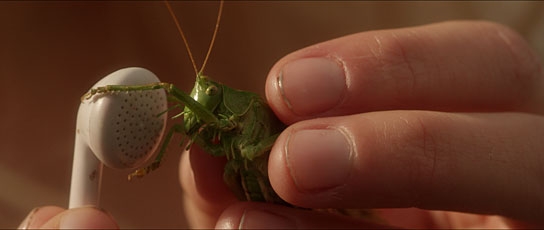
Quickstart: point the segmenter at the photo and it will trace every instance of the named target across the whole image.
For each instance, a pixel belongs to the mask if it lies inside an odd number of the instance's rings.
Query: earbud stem
[[[81,111],[86,108],[81,106],[78,113],[78,121],[83,123],[78,123],[76,132],[73,165],[71,183],[69,204],[69,208],[73,208],[85,206],[99,206],[101,182],[103,167],[103,163],[101,163],[93,153],[88,144],[84,141],[86,132],[84,130],[88,129],[88,123],[84,122],[89,114],[85,111]]]

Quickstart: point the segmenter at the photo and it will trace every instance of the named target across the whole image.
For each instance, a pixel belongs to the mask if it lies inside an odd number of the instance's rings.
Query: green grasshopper
[[[196,80],[195,85],[190,94],[183,92],[172,84],[163,82],[149,85],[131,86],[110,85],[93,89],[83,97],[88,98],[95,94],[118,92],[164,89],[175,104],[170,109],[184,107],[183,111],[171,118],[177,118],[183,115],[183,124],[174,124],[165,137],[156,159],[148,166],[137,170],[129,175],[129,180],[134,177],[141,177],[158,168],[174,133],[183,133],[189,140],[188,149],[192,143],[197,144],[207,152],[215,156],[225,156],[228,160],[223,174],[224,181],[240,200],[269,202],[287,204],[273,191],[268,178],[268,158],[270,150],[279,134],[286,127],[276,117],[264,100],[258,94],[234,89],[209,79],[202,74],[206,62],[211,50],[217,31],[221,14],[223,1],[220,5],[215,31],[204,63],[198,72],[186,39],[176,17],[167,1],[166,5],[176,24],[185,44],[196,73]]]
[[[134,177],[142,177],[159,168],[167,147],[175,133],[183,133],[188,140],[187,149],[194,143],[202,147],[205,151],[214,156],[225,156],[228,160],[225,166],[223,180],[240,201],[257,201],[293,206],[281,199],[272,188],[268,176],[268,160],[270,151],[276,139],[286,126],[278,119],[266,103],[258,94],[234,89],[212,80],[202,74],[213,45],[217,32],[222,10],[223,0],[220,4],[216,25],[206,57],[200,70],[198,70],[184,34],[175,15],[168,2],[164,1],[185,44],[189,56],[196,74],[196,84],[189,95],[172,84],[163,82],[147,85],[132,86],[110,85],[92,89],[81,98],[87,99],[96,94],[133,91],[164,89],[175,104],[164,113],[172,109],[184,107],[183,111],[173,116],[173,120],[183,116],[183,124],[174,124],[167,133],[156,158],[150,165],[136,170],[128,176],[129,181]],[[369,210],[347,209],[316,209],[322,211],[363,218],[374,221],[380,222]]]

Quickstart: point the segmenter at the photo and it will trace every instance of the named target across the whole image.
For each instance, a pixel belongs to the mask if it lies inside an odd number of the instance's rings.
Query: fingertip
[[[40,228],[55,229],[118,229],[119,227],[115,221],[112,216],[103,210],[98,209],[94,207],[84,207],[80,208],[76,208],[63,211],[54,216],[42,225]]]
[[[264,203],[252,202],[241,202],[233,205],[226,209],[221,215],[216,225],[216,229],[314,229],[318,228],[327,229],[340,228],[344,229],[349,228],[361,229],[362,228],[385,228],[380,224],[374,223],[370,220],[358,219],[327,212],[314,210],[308,210]]]
[[[65,215],[61,218],[58,226],[62,229],[74,229],[78,228],[91,229],[118,229],[119,227],[111,215],[104,210],[100,210],[96,208],[77,208],[79,209],[68,210]]]
[[[297,206],[309,208],[321,208],[325,207],[332,208],[334,204],[339,205],[339,200],[335,199],[338,195],[346,193],[346,185],[353,169],[354,157],[353,142],[346,130],[340,127],[335,127],[329,119],[315,119],[310,121],[305,121],[294,124],[283,131],[276,141],[270,153],[268,173],[271,185],[278,195],[287,202]]]
[[[285,124],[289,124],[293,123],[296,119],[296,117],[289,108],[289,106],[284,100],[282,93],[281,81],[280,80],[281,70],[287,61],[285,60],[288,58],[284,58],[277,62],[270,71],[266,80],[265,87],[265,95],[268,103],[271,108],[275,113],[278,118]]]
[[[288,127],[287,129],[283,131],[277,139],[274,145],[271,150],[269,157],[268,172],[270,183],[275,192],[284,200],[290,203],[297,205],[295,196],[293,195],[298,193],[294,190],[295,186],[294,182],[290,176],[286,161],[284,152],[286,143],[289,136],[291,132],[292,127]]]
[[[295,51],[281,58],[271,69],[267,77],[265,88],[265,94],[269,105],[283,123],[287,124],[291,124],[301,120],[320,116],[322,113],[326,113],[330,108],[335,107],[345,94],[346,85],[345,77],[342,62],[336,58],[329,55],[329,49],[321,49],[321,44],[326,44],[329,42],[324,42]]]
[[[18,228],[19,229],[33,229],[41,227],[43,224],[56,215],[60,213],[66,209],[56,206],[45,206],[43,207],[39,207],[35,208],[29,212],[29,213],[22,222]]]
[[[262,203],[246,202],[241,202],[227,208],[221,215],[216,225],[216,229],[297,229],[296,221],[292,217],[294,216],[281,214],[281,210],[284,207]]]
[[[246,204],[244,202],[240,202],[230,206],[222,212],[217,221],[215,227],[217,229],[238,229],[240,225],[241,217],[242,216],[245,209]]]

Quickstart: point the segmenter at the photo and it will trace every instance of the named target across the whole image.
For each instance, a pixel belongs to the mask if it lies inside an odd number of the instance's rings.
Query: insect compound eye
[[[216,95],[218,91],[218,88],[214,85],[212,85],[208,87],[205,92],[207,94],[205,95],[211,96]]]

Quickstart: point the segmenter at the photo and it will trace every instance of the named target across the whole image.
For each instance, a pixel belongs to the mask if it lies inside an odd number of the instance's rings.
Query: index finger
[[[488,22],[455,21],[410,28],[364,32],[336,39],[302,49],[284,57],[271,70],[266,83],[266,95],[271,107],[286,124],[310,118],[353,114],[365,112],[398,109],[415,109],[449,111],[492,111],[503,110],[533,112],[542,112],[541,100],[543,83],[542,68],[538,59],[525,42],[516,32],[504,26]]]

